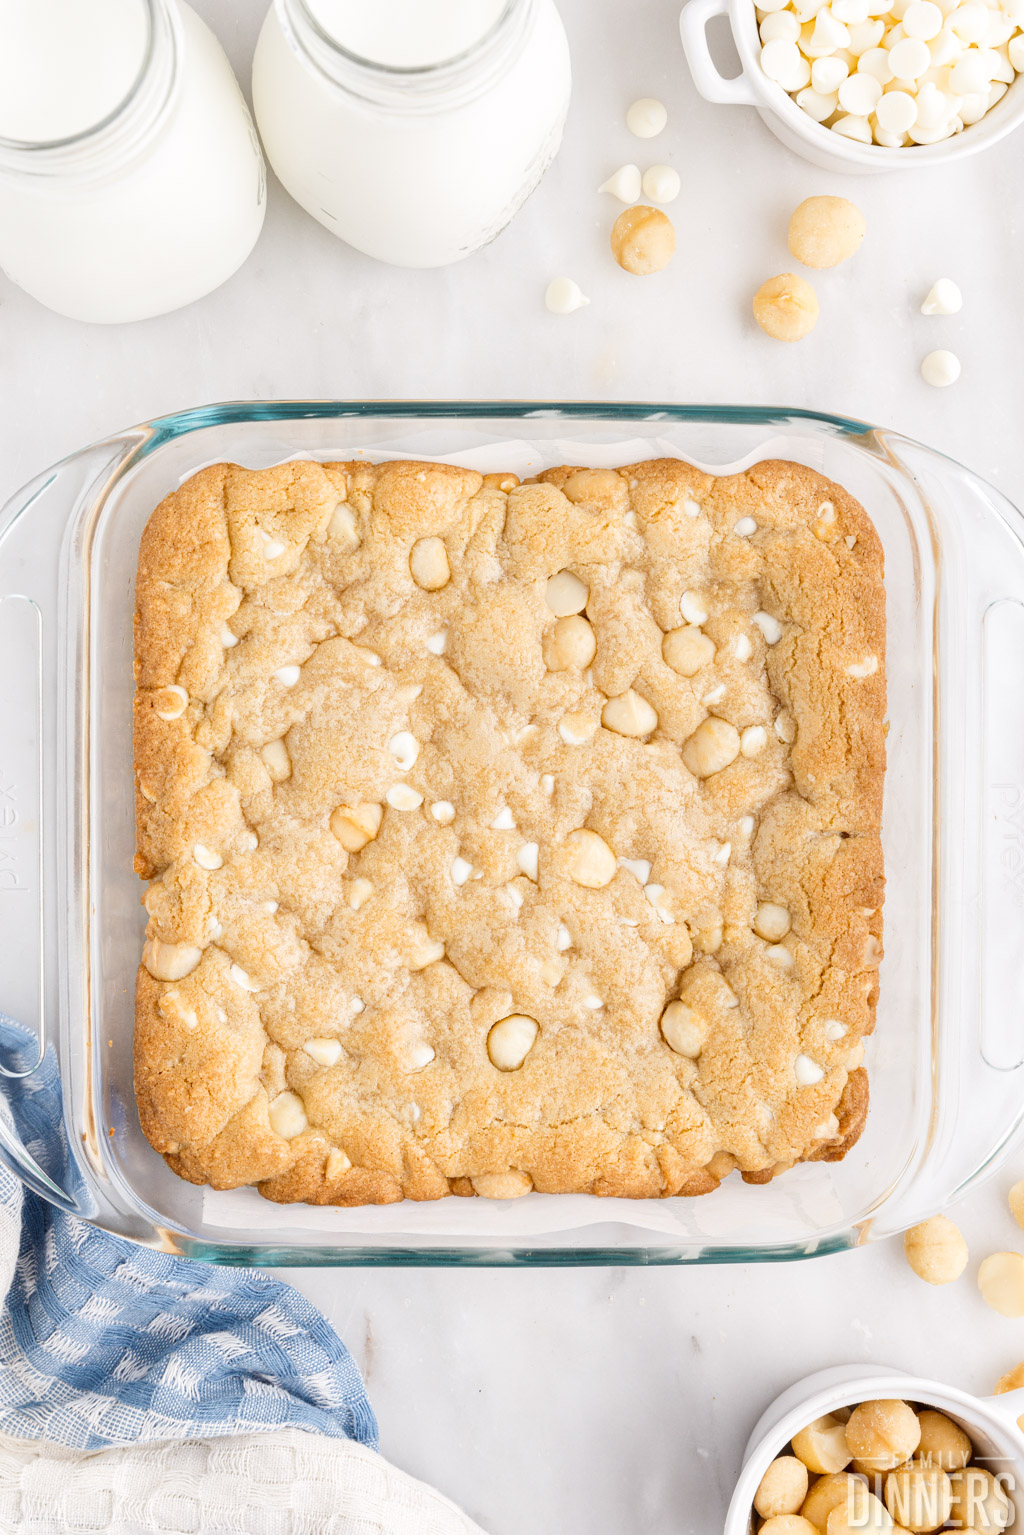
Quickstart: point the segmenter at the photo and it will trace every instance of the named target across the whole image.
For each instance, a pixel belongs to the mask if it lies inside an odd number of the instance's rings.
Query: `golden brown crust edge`
[[[766,608],[790,615],[785,638],[766,653],[772,692],[798,723],[790,764],[795,796],[777,795],[766,805],[753,856],[757,876],[814,927],[818,1017],[841,1010],[848,1021],[847,1066],[830,1069],[821,1104],[784,1105],[793,1154],[752,1167],[750,1156],[718,1150],[700,1166],[664,1138],[638,1131],[574,1157],[554,1145],[548,1175],[534,1166],[529,1175],[534,1187],[637,1198],[708,1192],[736,1166],[748,1181],[764,1181],[796,1160],[837,1160],[854,1143],[867,1115],[866,1076],[856,1065],[856,1042],[874,1027],[883,881],[880,834],[884,749],[884,601],[881,547],[869,518],[847,492],[800,465],[772,461],[718,480],[675,461],[652,461],[620,471],[636,521],[669,560],[681,499],[697,498],[719,535],[709,561],[710,578],[725,585],[750,579],[750,550],[760,549],[756,580]],[[479,521],[496,515],[515,477],[482,477],[446,466],[430,466],[425,490],[419,464],[380,466],[291,464],[255,474],[225,464],[203,471],[162,503],[148,523],[140,551],[136,620],[136,756],[139,874],[150,879],[163,872],[176,827],[220,823],[225,781],[209,782],[209,758],[231,738],[232,716],[224,704],[222,626],[264,586],[258,528],[286,533],[292,543],[320,538],[341,500],[386,516],[405,540],[485,502]],[[391,1140],[379,1166],[341,1166],[333,1140],[312,1129],[287,1142],[271,1129],[267,1106],[281,1069],[252,997],[223,984],[230,960],[201,933],[191,932],[203,961],[179,986],[159,982],[140,966],[136,1010],[136,1087],[143,1130],[179,1176],[222,1188],[254,1181],[271,1200],[351,1205],[476,1192],[471,1178],[500,1179],[501,1168],[443,1170],[410,1133]],[[573,503],[599,515],[610,510],[604,479],[588,495],[584,472],[563,468],[541,475],[538,486],[580,495]],[[175,909],[156,914],[151,929],[194,919],[206,896],[186,880]],[[715,965],[729,962],[727,936],[721,961],[700,956],[682,969],[698,1002]],[[809,844],[838,843],[829,858],[793,860],[793,825]],[[729,537],[725,521],[748,516],[772,534],[757,541]],[[832,1104],[838,1123],[833,1136],[808,1138],[809,1119]],[[159,717],[171,685],[188,693],[188,707],[173,720]],[[838,657],[876,660],[876,671],[844,681]],[[552,509],[542,502],[524,508],[523,528]],[[831,623],[823,629],[814,609],[827,602]],[[184,1035],[178,1015],[183,1011],[199,1019]],[[721,782],[714,789],[726,810],[731,787]],[[348,860],[339,850],[334,868],[340,879]]]

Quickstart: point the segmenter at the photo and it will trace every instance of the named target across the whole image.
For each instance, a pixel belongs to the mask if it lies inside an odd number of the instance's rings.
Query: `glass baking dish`
[[[161,418],[92,446],[42,474],[0,512],[0,928],[9,947],[3,1002],[56,1053],[64,1089],[70,1165],[46,1168],[18,1135],[19,1103],[30,1083],[1,1068],[14,1125],[0,1124],[0,1158],[29,1184],[108,1231],[210,1261],[243,1264],[627,1264],[790,1259],[837,1250],[897,1231],[941,1207],[991,1170],[1020,1138],[1024,1107],[1024,652],[1024,519],[998,492],[943,455],[878,427],[802,411],[631,404],[285,402],[213,406]],[[144,921],[134,856],[131,739],[133,581],[140,531],[159,499],[202,465],[228,458],[258,468],[290,457],[451,456],[471,452],[490,467],[529,473],[554,462],[614,463],[628,458],[674,453],[718,472],[776,456],[798,460],[841,482],[866,505],[886,548],[890,732],[883,830],[888,878],[878,1029],[867,1050],[873,1102],[864,1137],[841,1164],[804,1164],[766,1186],[746,1186],[735,1175],[708,1198],[634,1202],[532,1194],[519,1201],[456,1200],[349,1210],[267,1205],[252,1190],[221,1194],[179,1181],[143,1140],[132,1092],[133,987]]]

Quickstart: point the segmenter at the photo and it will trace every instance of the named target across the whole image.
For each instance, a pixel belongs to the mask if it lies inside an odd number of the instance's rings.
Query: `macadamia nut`
[[[1024,1228],[1024,1179],[1012,1185],[1008,1195],[1009,1208],[1018,1225]]]
[[[753,1500],[755,1510],[766,1519],[778,1515],[798,1513],[806,1497],[808,1488],[808,1472],[804,1464],[794,1456],[781,1456],[774,1460],[764,1473]]]
[[[703,778],[708,777],[730,765],[740,753],[740,736],[735,727],[726,721],[714,716],[708,716],[683,745],[681,755],[685,764],[696,777]]]
[[[496,1022],[489,1031],[487,1038],[487,1053],[493,1065],[503,1071],[513,1071],[520,1067],[534,1045],[540,1028],[535,1020],[527,1015],[512,1014]]]
[[[572,669],[585,669],[593,661],[596,650],[596,639],[591,625],[580,613],[560,617],[544,640],[543,653],[545,664],[549,671],[560,671]]]
[[[908,1263],[918,1277],[933,1285],[943,1285],[959,1277],[968,1262],[968,1247],[957,1226],[944,1215],[937,1215],[911,1228],[904,1235],[904,1251]]]
[[[880,1399],[861,1403],[855,1407],[846,1426],[846,1440],[853,1458],[866,1468],[876,1472],[892,1470],[910,1458],[918,1447],[921,1431],[917,1416],[905,1401],[892,1399]]]
[[[899,1527],[914,1532],[929,1532],[937,1529],[947,1521],[952,1504],[952,1488],[949,1477],[942,1468],[911,1465],[896,1469],[886,1477],[884,1497],[887,1510]]]
[[[666,267],[676,251],[676,236],[672,222],[664,212],[644,204],[625,209],[616,220],[611,232],[611,249],[616,262],[626,271],[636,275],[650,275]]]
[[[830,1474],[842,1472],[852,1459],[852,1453],[846,1441],[845,1425],[833,1415],[829,1414],[815,1420],[793,1437],[792,1444],[793,1452],[809,1470],[817,1474]]]
[[[818,301],[813,288],[804,278],[792,273],[785,273],[769,279],[758,289],[753,300],[753,312],[756,322],[767,335],[784,342],[796,342],[808,335],[817,322],[819,313]]]
[[[761,1525],[759,1535],[815,1535],[815,1527],[799,1514],[785,1514],[777,1516],[773,1516]]]
[[[972,1454],[972,1444],[967,1434],[945,1414],[933,1409],[925,1409],[918,1414],[921,1436],[914,1460],[921,1465],[938,1467],[947,1472],[962,1469],[968,1464]]]
[[[616,873],[617,865],[614,853],[599,834],[587,828],[581,828],[570,832],[565,842],[568,858],[567,872],[574,882],[587,888],[602,888],[610,882]]]
[[[991,1307],[1002,1315],[1013,1318],[1024,1316],[1024,1256],[1015,1252],[1000,1252],[989,1256],[981,1264],[978,1274],[978,1285],[984,1299]]]
[[[826,1532],[829,1515],[839,1506],[848,1506],[852,1515],[863,1505],[869,1490],[862,1479],[848,1472],[823,1475],[812,1484],[800,1512],[819,1532]]]
[[[695,625],[688,625],[666,633],[662,642],[662,655],[666,663],[681,676],[690,677],[714,659],[716,652],[715,643]]]
[[[805,199],[794,211],[789,223],[788,243],[791,254],[804,265],[817,269],[831,268],[848,259],[858,248],[866,231],[864,216],[855,204],[842,197],[818,196]]]
[[[827,1535],[855,1535],[857,1531],[872,1535],[879,1531],[892,1531],[893,1521],[883,1503],[873,1493],[867,1492],[854,1508],[844,1503],[834,1508],[828,1517],[826,1525]]]
[[[1018,1389],[1024,1386],[1024,1361],[1008,1372],[1001,1376],[995,1387],[995,1394],[1004,1394],[1010,1391]]]
[[[1009,1522],[1012,1510],[1004,1488],[992,1473],[976,1465],[952,1473],[949,1479],[951,1484],[951,1498],[950,1517],[955,1525],[967,1531],[985,1532],[985,1535],[1000,1535]]]

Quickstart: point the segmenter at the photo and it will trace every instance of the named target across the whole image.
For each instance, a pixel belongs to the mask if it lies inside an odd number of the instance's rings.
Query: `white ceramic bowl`
[[[754,0],[689,0],[680,14],[680,31],[687,62],[699,93],[710,102],[754,107],[770,130],[793,151],[822,168],[858,174],[939,166],[978,152],[1002,139],[1024,120],[1024,76],[1018,76],[995,107],[980,120],[953,137],[933,145],[892,149],[848,139],[815,122],[780,85],[766,77],[760,66],[760,44]],[[718,16],[726,16],[742,66],[741,74],[732,80],[723,76],[712,59],[707,40],[707,24]]]
[[[953,1387],[914,1376],[894,1368],[861,1364],[830,1367],[804,1378],[779,1396],[761,1416],[747,1444],[743,1466],[727,1515],[724,1535],[750,1535],[753,1496],[766,1468],[803,1426],[835,1409],[871,1399],[899,1398],[934,1406],[955,1420],[969,1435],[979,1455],[994,1474],[1006,1473],[1004,1485],[1016,1512],[1009,1528],[1018,1530],[1024,1514],[1024,1436],[1016,1420],[1024,1411],[1024,1389],[984,1399]]]

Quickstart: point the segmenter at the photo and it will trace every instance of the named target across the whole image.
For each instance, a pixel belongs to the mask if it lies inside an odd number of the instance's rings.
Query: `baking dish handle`
[[[758,100],[742,73],[734,79],[729,79],[720,73],[711,55],[707,38],[707,27],[712,20],[720,16],[729,16],[729,0],[689,0],[680,13],[679,23],[681,40],[691,74],[701,96],[711,102],[727,104],[756,105]]]
[[[64,1185],[70,1180],[46,1171],[26,1145],[18,1108],[22,1090],[28,1093],[49,1046],[57,1060],[60,1023],[84,999],[72,998],[66,942],[68,926],[82,923],[63,875],[75,853],[56,844],[64,821],[57,811],[76,774],[74,710],[62,706],[61,682],[74,659],[64,653],[59,633],[68,540],[90,536],[90,529],[77,529],[76,511],[86,496],[95,497],[109,479],[138,449],[149,433],[142,428],[99,443],[49,469],[18,491],[0,511],[0,814],[0,923],[6,955],[18,957],[0,976],[0,1009],[26,1026],[0,1038],[0,1089],[6,1101],[0,1114],[0,1161],[37,1193],[68,1210],[88,1213]]]

